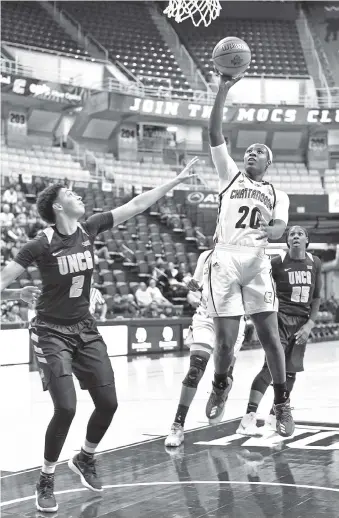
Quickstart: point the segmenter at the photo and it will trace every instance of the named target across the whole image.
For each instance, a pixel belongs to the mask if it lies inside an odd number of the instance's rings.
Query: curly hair
[[[53,209],[53,205],[55,202],[61,189],[64,188],[64,184],[58,183],[53,185],[49,186],[39,193],[37,200],[37,209],[40,216],[43,220],[50,224],[55,224],[56,221],[55,217],[55,213]]]

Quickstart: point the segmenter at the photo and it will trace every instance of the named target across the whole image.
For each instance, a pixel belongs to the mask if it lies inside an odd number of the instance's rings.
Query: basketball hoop
[[[163,12],[170,18],[174,18],[177,23],[179,23],[189,18],[191,18],[194,25],[197,27],[203,22],[206,27],[219,16],[221,8],[220,1],[218,0],[169,0],[169,5]]]

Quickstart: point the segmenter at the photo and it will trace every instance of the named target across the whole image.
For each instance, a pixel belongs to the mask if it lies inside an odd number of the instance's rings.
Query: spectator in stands
[[[135,295],[136,300],[138,305],[141,309],[141,310],[146,309],[151,306],[152,302],[152,298],[151,294],[147,291],[147,287],[145,283],[141,282],[138,289],[136,290]]]
[[[186,297],[187,291],[186,285],[183,280],[184,276],[183,270],[185,270],[185,266],[182,266],[186,263],[181,263],[181,271],[176,268],[175,267],[173,262],[169,262],[168,267],[166,274],[169,280],[170,289],[172,296],[182,297]]]
[[[19,323],[23,322],[23,321],[20,315],[20,308],[18,304],[14,303],[11,307],[12,308],[8,309],[3,319],[2,320],[7,322],[14,323]]]
[[[125,296],[125,311],[124,316],[127,318],[134,318],[140,315],[140,309],[138,305],[135,300],[134,295],[130,293]]]
[[[3,203],[9,204],[10,206],[11,211],[13,207],[16,203],[17,203],[18,199],[17,193],[13,185],[11,185],[4,193],[2,199]]]
[[[123,318],[124,313],[125,309],[124,305],[122,302],[122,298],[120,294],[115,294],[113,297],[112,306],[112,310],[111,310],[114,315],[114,317],[121,318]]]
[[[154,302],[158,307],[172,306],[171,302],[165,298],[161,291],[160,290],[156,285],[156,283],[155,279],[150,279],[149,284],[147,288],[147,292],[151,295],[152,302]]]
[[[10,205],[8,203],[4,203],[2,207],[2,211],[0,214],[0,223],[2,227],[10,227],[12,224],[14,218],[14,214],[12,213],[10,209]]]
[[[327,27],[326,25],[326,30],[325,41],[328,42],[330,41],[330,37],[332,36],[332,41],[337,41],[338,37],[339,25],[339,19],[333,16],[333,11],[326,11],[325,9],[325,14],[328,18],[326,19]]]

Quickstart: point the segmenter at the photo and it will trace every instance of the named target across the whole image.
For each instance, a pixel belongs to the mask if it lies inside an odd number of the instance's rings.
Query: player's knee
[[[208,362],[208,358],[202,357],[196,354],[192,354],[190,358],[190,367],[188,372],[186,376],[183,381],[183,385],[193,388],[197,388],[198,385],[205,371]]]
[[[115,387],[110,385],[106,385],[104,390],[100,398],[100,396],[96,398],[95,406],[97,411],[108,416],[113,416],[118,408],[118,404],[116,396]],[[110,389],[111,386],[111,391]]]
[[[65,423],[71,423],[75,415],[76,411],[76,404],[71,402],[67,404],[66,400],[64,403],[55,408],[55,409],[54,413]]]

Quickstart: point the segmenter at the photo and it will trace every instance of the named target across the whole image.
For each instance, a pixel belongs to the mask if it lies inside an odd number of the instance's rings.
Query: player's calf
[[[177,410],[174,422],[172,425],[170,433],[165,440],[165,446],[170,447],[179,447],[184,440],[184,426],[186,417],[190,406],[196,393],[198,385],[206,369],[209,358],[209,354],[205,353],[204,354],[192,353],[190,357],[190,367],[182,383],[182,388],[180,400]]]

